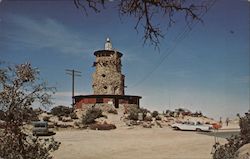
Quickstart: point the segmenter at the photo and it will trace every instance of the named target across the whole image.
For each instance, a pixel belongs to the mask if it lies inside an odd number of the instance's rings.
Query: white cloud
[[[34,49],[41,49],[48,48],[52,50],[60,53],[71,54],[81,54],[89,49],[86,45],[86,39],[83,39],[84,36],[80,36],[79,33],[73,31],[68,28],[60,22],[49,18],[40,20],[34,19],[29,18],[24,16],[16,15],[11,14],[7,16],[6,20],[11,26],[16,28],[11,31],[5,32],[4,35],[5,39],[10,41],[8,44],[15,47],[19,46]]]

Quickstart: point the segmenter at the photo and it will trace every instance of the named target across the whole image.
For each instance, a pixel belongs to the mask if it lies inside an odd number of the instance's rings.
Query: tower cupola
[[[105,50],[112,50],[112,44],[109,38],[107,38],[106,41],[105,46]]]

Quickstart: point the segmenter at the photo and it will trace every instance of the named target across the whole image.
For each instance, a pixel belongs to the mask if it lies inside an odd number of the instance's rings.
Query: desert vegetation
[[[90,127],[90,129],[95,130],[109,130],[116,129],[116,126],[113,124],[109,124],[106,122],[102,123],[96,123],[92,124],[88,127]]]
[[[227,139],[227,143],[223,145],[218,144],[220,143],[215,143],[214,147],[215,151],[213,155],[213,159],[233,159],[237,157],[238,157],[238,150],[243,146],[250,143],[250,113],[245,113],[247,114],[243,117],[240,117],[240,128],[241,130],[239,135],[237,136],[231,136],[231,137]],[[249,158],[250,156],[250,154],[247,154],[249,155],[245,158]]]
[[[19,64],[21,65],[1,67],[0,70],[0,88],[1,86],[0,99],[1,120],[2,125],[0,133],[0,158],[9,159],[37,159],[52,158],[50,152],[57,150],[59,147],[60,143],[54,140],[53,138],[43,139],[33,136],[31,132],[25,127],[26,124],[31,122],[35,117],[37,117],[35,112],[33,111],[32,106],[33,102],[38,102],[43,106],[50,106],[51,104],[50,98],[51,94],[49,92],[53,91],[53,89],[46,86],[46,83],[39,81],[38,74],[39,76],[39,71],[35,69],[29,64]]]

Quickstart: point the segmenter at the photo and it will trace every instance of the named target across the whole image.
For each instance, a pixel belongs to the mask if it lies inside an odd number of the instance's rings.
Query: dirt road
[[[130,129],[126,128],[120,128],[115,130],[109,131],[81,130],[70,130],[58,131],[55,138],[62,143],[59,149],[54,154],[55,159],[125,159],[131,159],[135,158],[142,159],[211,159],[211,150],[214,143],[214,137],[200,134],[195,133],[197,132],[179,131],[174,131],[169,128],[154,128],[153,129],[139,128]],[[225,142],[225,139],[220,138],[218,141]]]

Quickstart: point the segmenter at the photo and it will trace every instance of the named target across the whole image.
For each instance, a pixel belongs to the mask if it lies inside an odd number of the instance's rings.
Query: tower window
[[[106,75],[104,74],[102,74],[102,77],[106,77]]]
[[[107,89],[107,86],[102,87],[105,89]]]

